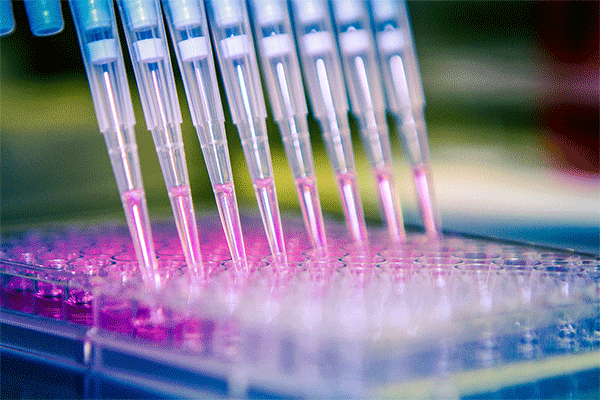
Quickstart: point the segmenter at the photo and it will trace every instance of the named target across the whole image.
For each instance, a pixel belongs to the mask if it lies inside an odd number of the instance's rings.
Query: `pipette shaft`
[[[333,7],[339,42],[352,111],[358,118],[362,140],[370,163],[376,178],[381,211],[386,222],[390,239],[394,241],[401,241],[406,239],[400,205],[395,187],[393,159],[389,139],[389,133],[385,115],[385,102],[382,85],[376,62],[375,45],[364,0],[333,0]]]
[[[348,108],[342,72],[326,2],[318,0],[292,0],[295,20],[295,30],[297,35],[303,70],[312,106],[313,113],[319,121],[331,164],[335,172],[347,226],[354,242],[364,246],[368,241],[366,226],[356,176],[352,146],[347,117]]]
[[[114,11],[111,0],[71,0],[70,4],[91,91],[99,127],[104,136],[126,217],[144,283],[149,287],[156,289],[160,288],[160,282],[144,192],[133,126],[135,121],[119,40],[116,28]]]
[[[260,79],[245,2],[241,0],[210,0],[209,5],[209,18],[227,97],[233,121],[237,128],[253,185],[272,254],[277,259],[285,259],[285,249],[282,229],[273,176],[272,165],[266,129],[266,111]]]
[[[203,273],[199,240],[184,152],[180,125],[181,117],[159,3],[155,0],[119,0],[118,2],[137,81],[147,126],[151,130],[170,200],[181,244],[191,276],[199,279]]]
[[[262,69],[266,81],[274,117],[278,124],[288,160],[294,176],[300,204],[306,228],[313,246],[318,250],[324,249],[326,245],[325,229],[320,204],[308,129],[306,103],[287,5],[286,0],[254,0],[250,3],[254,22],[255,31],[262,62]]]
[[[167,18],[185,88],[193,123],[196,129],[217,203],[218,209],[233,261],[245,259],[245,251],[228,150],[223,113],[216,75],[208,26],[204,8],[203,0],[162,0]]]
[[[405,2],[400,0],[373,0],[372,4],[380,63],[383,74],[389,108],[392,114],[398,119],[400,128],[398,133],[404,144],[405,150],[413,167],[414,175],[420,207],[426,230],[429,236],[436,237],[441,234],[441,223],[435,199],[430,173],[430,166],[428,144],[424,114],[424,108],[425,100],[411,31],[406,8]]]

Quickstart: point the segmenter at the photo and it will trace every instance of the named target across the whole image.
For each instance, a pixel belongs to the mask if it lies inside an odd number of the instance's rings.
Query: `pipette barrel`
[[[166,186],[168,190],[176,224],[190,273],[196,277],[202,273],[202,262],[195,215],[189,182],[181,131],[181,116],[166,39],[159,2],[155,0],[119,0],[118,3],[141,97],[147,128],[151,130]]]
[[[285,248],[273,177],[273,172],[266,127],[266,110],[246,6],[243,0],[210,0],[208,4],[208,12],[215,49],[216,49],[232,119],[237,128],[263,220],[263,223],[273,255],[278,258],[285,257]]]
[[[129,229],[133,242],[143,279],[146,285],[157,289],[160,285],[153,242],[143,186],[133,126],[135,122],[119,39],[116,28],[114,9],[111,0],[71,0],[70,4],[93,100],[99,127],[104,136],[113,170],[121,197]]]
[[[245,259],[245,250],[234,186],[224,123],[224,117],[215,69],[208,25],[203,0],[163,0],[163,4],[183,81],[193,123],[196,129],[221,218],[231,255],[234,260]]]
[[[318,193],[308,127],[306,119],[307,113],[306,101],[287,5],[284,0],[253,0],[250,4],[255,28],[255,32],[262,63],[262,69],[266,82],[274,118],[279,127],[289,164],[295,178],[298,196],[306,228],[314,248],[322,249],[326,247],[325,231]]]
[[[419,204],[427,233],[432,237],[438,237],[441,233],[441,224],[433,190],[433,185],[431,179],[429,153],[424,111],[425,99],[405,2],[400,0],[372,0],[371,3],[381,69],[385,85],[388,108],[398,121],[399,128],[398,133],[403,142],[406,153],[413,168],[415,181],[419,198]]]

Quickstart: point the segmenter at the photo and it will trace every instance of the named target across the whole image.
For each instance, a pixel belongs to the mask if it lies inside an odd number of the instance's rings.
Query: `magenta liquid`
[[[300,204],[306,228],[310,238],[312,246],[316,249],[324,250],[327,244],[323,218],[321,210],[318,192],[314,177],[296,178],[296,185]]]
[[[159,285],[159,278],[156,271],[156,259],[145,198],[145,192],[141,189],[133,189],[122,193],[121,197],[130,233],[143,276],[145,283],[151,285]]]
[[[414,174],[419,204],[427,234],[431,237],[439,237],[441,234],[441,228],[433,200],[433,193],[429,176],[429,173],[425,167],[414,168]]]
[[[2,296],[3,298],[3,306],[10,309],[27,313],[33,313],[33,290],[34,288],[33,283],[30,279],[18,277],[13,277],[9,276],[4,279],[3,284]]]
[[[61,319],[63,315],[63,299],[64,291],[63,287],[51,284],[50,283],[38,282],[38,289],[34,296],[34,313],[43,316],[57,319]]]
[[[264,179],[257,179],[253,181],[256,196],[261,214],[262,219],[272,255],[285,260],[285,247],[281,222],[273,177]]]
[[[99,317],[98,325],[102,328],[111,331],[117,332],[126,335],[133,335],[135,330],[133,324],[133,312],[131,304],[127,301],[115,299],[111,299],[104,304],[98,313]]]
[[[376,170],[375,173],[377,181],[380,205],[387,225],[389,237],[392,242],[406,241],[406,235],[403,224],[401,209],[395,188],[394,180],[392,175],[389,171],[381,170]]]
[[[93,325],[93,319],[92,306],[93,296],[91,292],[87,290],[79,289],[69,289],[69,298],[64,301],[64,315],[66,320],[79,324],[89,326]]]
[[[224,184],[214,185],[213,188],[221,221],[223,226],[229,249],[233,260],[241,260],[246,258],[244,242],[233,182]]]
[[[344,174],[337,174],[342,203],[347,225],[351,235],[352,240],[356,243],[362,245],[366,245],[368,241],[368,238],[362,205],[354,173],[349,172]]]
[[[196,275],[200,276],[203,272],[200,245],[194,209],[190,189],[188,185],[173,187],[168,190],[181,244],[189,270]]]

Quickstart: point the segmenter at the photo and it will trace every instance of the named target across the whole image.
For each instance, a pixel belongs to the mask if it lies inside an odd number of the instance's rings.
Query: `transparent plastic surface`
[[[284,219],[289,243],[286,261],[270,255],[259,217],[242,217],[242,225],[247,229],[250,258],[244,267],[221,253],[228,248],[217,216],[206,214],[199,220],[206,228],[199,234],[209,250],[205,279],[199,284],[186,278],[186,262],[173,257],[183,252],[171,223],[157,222],[154,226],[162,289],[154,292],[140,283],[138,262],[128,261],[133,244],[124,225],[67,224],[17,231],[3,230],[0,253],[2,345],[30,354],[54,357],[53,365],[80,365],[92,374],[112,375],[133,386],[161,394],[196,396],[203,394],[235,396],[394,398],[410,393],[425,397],[458,397],[490,391],[514,399],[523,390],[504,391],[512,386],[532,385],[534,393],[555,393],[564,382],[597,390],[598,324],[598,256],[478,238],[447,236],[436,239],[410,232],[406,243],[392,243],[383,229],[371,228],[372,244],[361,247],[346,239],[343,225],[327,220],[330,251],[320,254],[307,247],[308,235],[300,218]],[[79,346],[46,346],[38,343],[64,339],[79,341]],[[38,340],[24,340],[13,332],[25,330]],[[589,371],[585,381],[571,382],[580,371]],[[562,383],[557,386],[547,380],[557,376]]]
[[[385,0],[376,0],[371,3],[377,41],[380,65],[386,90],[387,103],[391,112],[398,120],[399,129],[398,133],[403,142],[406,153],[415,171],[419,170],[426,171],[429,175],[430,166],[428,144],[424,112],[425,101],[416,54],[405,2]],[[424,221],[428,233],[433,236],[438,236],[441,232],[441,224],[435,198],[432,191],[426,192],[418,189],[419,195],[424,195],[419,200]],[[416,185],[422,189],[427,188],[417,181],[421,175],[415,174]]]

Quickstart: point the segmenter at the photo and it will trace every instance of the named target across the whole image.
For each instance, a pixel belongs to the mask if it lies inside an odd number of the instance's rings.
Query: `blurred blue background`
[[[426,108],[435,183],[445,229],[545,244],[598,253],[600,214],[600,183],[598,161],[598,2],[417,1],[408,3],[428,103]],[[85,217],[124,217],[102,136],[98,129],[83,65],[67,3],[62,2],[66,29],[56,36],[37,38],[30,33],[22,2],[16,1],[13,6],[18,29],[12,34],[0,39],[1,219],[2,227]],[[167,216],[169,203],[150,133],[146,129],[131,69],[130,82],[138,124],[136,130],[146,191],[152,219]],[[200,209],[216,209],[197,138],[191,122],[180,79],[176,77],[184,121],[182,128],[195,205]],[[283,212],[300,215],[295,192],[276,125],[269,119],[269,132],[279,198]],[[311,131],[323,208],[331,219],[342,219],[337,192],[317,125],[312,120]],[[240,206],[246,213],[258,213],[236,130],[228,121],[228,137]],[[411,175],[398,139],[392,136],[405,219],[408,224],[420,225]],[[375,187],[360,143],[354,130],[355,148],[365,211],[371,223],[380,224]]]

